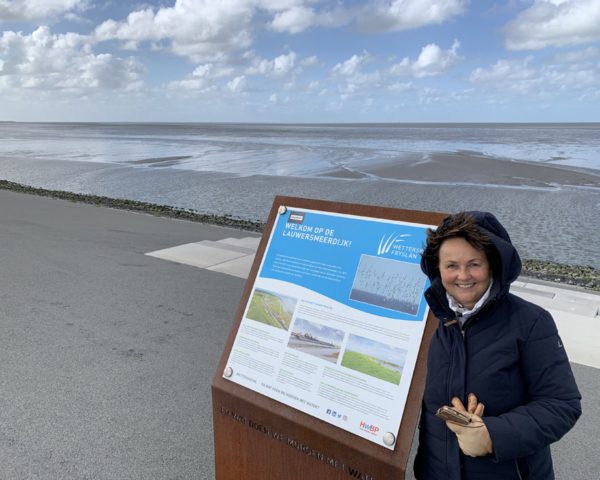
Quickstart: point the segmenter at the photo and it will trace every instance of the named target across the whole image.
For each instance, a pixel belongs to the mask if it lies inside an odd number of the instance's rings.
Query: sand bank
[[[153,167],[166,167],[175,166],[180,164],[182,160],[186,160],[192,158],[191,156],[187,155],[185,156],[172,156],[164,157],[148,158],[137,160],[128,161],[127,163],[134,165],[145,165]]]
[[[410,154],[390,163],[360,166],[355,169],[342,168],[326,173],[327,176],[339,178],[358,178],[366,176],[375,176],[379,178],[428,183],[527,186],[537,188],[552,188],[558,185],[569,186],[600,187],[600,175],[598,171],[552,164],[509,160],[489,157],[475,152],[461,151],[459,152],[423,154]]]

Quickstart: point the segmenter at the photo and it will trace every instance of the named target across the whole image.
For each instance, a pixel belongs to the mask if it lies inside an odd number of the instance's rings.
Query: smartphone
[[[448,406],[443,406],[438,409],[436,415],[437,417],[445,421],[450,421],[462,425],[468,425],[471,421],[470,417],[458,411],[452,407]]]

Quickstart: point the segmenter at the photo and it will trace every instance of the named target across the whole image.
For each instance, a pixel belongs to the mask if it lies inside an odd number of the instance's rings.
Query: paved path
[[[113,480],[214,479],[211,417],[210,384],[243,289],[244,279],[223,270],[199,268],[145,255],[181,245],[237,239],[239,248],[248,248],[244,232],[8,192],[0,190],[0,363],[0,479],[109,479]],[[574,430],[554,447],[557,479],[588,480],[596,478],[600,468],[598,449],[600,371],[574,363],[574,370],[584,397],[584,415]]]

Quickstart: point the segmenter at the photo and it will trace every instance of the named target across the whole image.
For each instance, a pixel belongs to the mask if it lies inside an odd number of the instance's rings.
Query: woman
[[[580,396],[569,362],[551,315],[541,308],[509,293],[509,285],[520,273],[521,261],[505,229],[491,213],[467,212],[447,217],[437,230],[430,231],[420,265],[432,283],[424,296],[440,324],[429,346],[428,369],[420,426],[420,442],[415,465],[415,477],[420,480],[521,479],[554,480],[550,446],[572,428],[581,413]],[[438,408],[449,403],[470,417],[471,423],[465,426],[435,417]]]

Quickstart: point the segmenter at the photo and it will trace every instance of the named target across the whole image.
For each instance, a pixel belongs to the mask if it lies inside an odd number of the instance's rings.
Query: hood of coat
[[[466,212],[475,219],[477,226],[490,240],[498,252],[500,260],[500,264],[501,268],[497,271],[493,271],[494,284],[492,288],[491,296],[497,297],[508,292],[510,285],[519,275],[521,271],[521,259],[516,249],[511,242],[509,234],[495,216],[488,212],[470,211]],[[438,293],[438,297],[444,292],[439,273],[438,265],[434,265],[432,261],[426,261],[424,256],[421,261],[421,268],[431,281],[432,289]]]

